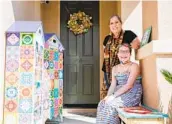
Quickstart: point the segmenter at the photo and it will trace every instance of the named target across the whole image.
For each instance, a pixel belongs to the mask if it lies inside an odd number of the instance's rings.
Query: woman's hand
[[[140,47],[140,40],[137,38],[133,40],[130,44],[133,49],[139,49]]]

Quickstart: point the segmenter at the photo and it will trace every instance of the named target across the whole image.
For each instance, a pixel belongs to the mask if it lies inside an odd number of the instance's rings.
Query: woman
[[[127,43],[130,44],[133,49],[138,49],[140,45],[140,42],[136,35],[136,34],[129,30],[124,31],[123,29],[122,31],[122,22],[120,17],[116,15],[110,18],[110,22],[109,27],[110,27],[111,35],[106,36],[103,43],[104,49],[104,60],[102,70],[104,73],[104,83],[106,84],[106,88],[108,89],[111,83],[111,73],[112,67],[118,64],[119,64],[119,59],[118,59],[116,50],[119,44],[123,43]]]
[[[120,120],[117,113],[116,108],[121,107],[129,107],[138,106],[140,103],[141,102],[142,90],[141,82],[140,71],[138,64],[130,61],[131,52],[131,48],[129,44],[124,43],[120,45],[119,46],[117,52],[117,53],[120,63],[112,68],[112,82],[110,88],[109,88],[107,96],[102,100],[100,102],[97,109],[97,118],[96,120],[97,124],[120,124]]]

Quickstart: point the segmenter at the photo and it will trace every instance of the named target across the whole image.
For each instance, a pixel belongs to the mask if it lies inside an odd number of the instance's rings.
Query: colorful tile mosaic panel
[[[30,59],[21,59],[20,62],[21,66],[20,64],[20,71],[23,72],[33,72],[33,59],[29,60]]]
[[[18,71],[19,65],[19,64],[18,60],[14,59],[9,59],[6,63],[6,71],[9,72],[13,72]]]
[[[62,103],[63,97],[63,91],[62,93],[63,85],[63,53],[62,54],[60,50],[59,52],[59,47],[61,47],[62,53],[64,49],[62,46],[62,45],[58,39],[56,39],[56,36],[49,37],[49,34],[48,36],[49,38],[44,45],[47,48],[45,49],[44,50],[44,69],[48,70],[46,71],[48,72],[44,71],[44,75],[49,75],[49,80],[46,80],[47,83],[48,81],[50,85],[49,90],[50,110],[49,108],[50,115],[49,116],[50,119],[54,117],[55,118],[61,121],[63,120],[62,115],[63,114],[59,112],[62,111],[58,109],[61,107],[62,107],[63,101]],[[54,38],[57,42],[55,43],[53,42]],[[44,80],[45,82],[45,79]]]
[[[58,61],[59,55],[59,54],[56,50],[54,53],[54,61]]]
[[[5,106],[3,107],[5,107],[4,111],[9,112],[17,112],[17,108],[18,104],[17,105],[17,100],[5,100]]]
[[[22,45],[33,45],[33,41],[34,35],[33,33],[22,33],[20,34],[21,38],[21,42],[20,40],[21,44]]]
[[[8,46],[19,46],[20,38],[20,33],[6,33],[7,45]]]
[[[19,113],[32,113],[33,106],[32,103],[32,99],[19,99]]]
[[[49,50],[45,49],[44,50],[44,59],[49,60]]]
[[[25,73],[20,73],[20,85],[27,86],[32,86],[33,82],[34,82],[34,78],[33,73],[29,72],[23,72]]]
[[[7,46],[6,49],[6,60],[13,59],[17,59],[18,60],[20,56],[20,52],[19,48],[21,47],[18,46]]]
[[[19,74],[16,72],[8,72],[10,73],[6,72],[6,83],[9,83],[10,85],[14,85],[18,83],[19,78]]]
[[[22,124],[32,124],[32,114],[19,114],[19,123]]]
[[[13,86],[9,87],[7,87],[5,91],[6,97],[6,98],[11,99],[16,99],[18,94],[18,88]]]
[[[58,71],[59,77],[59,79],[63,79],[63,71],[61,70]]]
[[[34,47],[32,46],[21,46],[20,49],[20,58],[23,59],[33,59],[34,57]]]
[[[4,124],[36,124],[40,124],[44,123],[43,120],[45,121],[50,116],[44,116],[44,120],[42,112],[43,106],[44,105],[48,112],[49,106],[49,93],[48,95],[49,88],[45,81],[49,79],[49,72],[46,70],[47,78],[44,82],[45,84],[43,85],[42,77],[43,61],[44,55],[43,57],[44,49],[44,37],[41,22],[25,21],[21,21],[19,22],[15,22],[6,32],[6,52],[5,73],[4,104]],[[39,96],[39,98],[35,98],[35,96]],[[14,26],[16,31],[14,33]],[[24,32],[18,32],[22,30]],[[47,59],[49,59],[49,54]]]
[[[32,97],[32,87],[20,86],[20,97],[18,98],[22,99],[26,98],[29,99],[27,98],[31,99]]]

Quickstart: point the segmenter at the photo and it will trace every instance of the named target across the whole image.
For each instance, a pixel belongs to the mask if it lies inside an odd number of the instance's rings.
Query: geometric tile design
[[[58,79],[58,71],[54,71],[54,79]]]
[[[15,99],[17,97],[18,91],[16,87],[10,86],[12,87],[6,87],[6,92],[5,90],[6,94],[6,97],[11,99]]]
[[[52,90],[50,90],[50,98],[54,98],[54,91]]]
[[[59,89],[63,89],[63,79],[59,79]]]
[[[63,63],[62,62],[58,62],[58,68],[59,70],[63,70]]]
[[[51,106],[50,111],[50,118],[51,120],[54,116],[54,107],[52,108]]]
[[[55,99],[54,101],[54,105],[56,109],[57,108],[59,103],[59,99]]]
[[[33,40],[34,34],[32,33],[20,33],[21,37],[21,45],[32,45],[33,44]]]
[[[54,86],[55,88],[59,88],[59,80],[58,79],[54,79]]]
[[[7,46],[19,46],[19,44],[20,38],[19,40],[20,34],[18,33],[6,33],[7,42]]]
[[[26,86],[32,86],[34,79],[33,73],[27,72],[23,72],[25,73],[20,73],[20,81],[21,85]]]
[[[9,59],[6,63],[6,71],[8,72],[12,72],[17,71],[19,67],[19,63],[18,60],[13,59]]]
[[[49,60],[49,51],[46,49],[44,49],[44,59]]]
[[[49,52],[49,60],[52,61],[54,60],[54,52],[55,51],[51,50]]]
[[[49,61],[48,60],[44,60],[44,68],[47,69],[49,68]]]
[[[59,56],[57,51],[55,51],[54,54],[54,60],[57,61],[58,61]]]
[[[59,70],[58,73],[59,71],[59,76],[58,74],[59,77],[57,78],[62,79],[63,79],[63,70]]]
[[[54,69],[54,62],[53,61],[49,61],[49,67],[50,69]]]
[[[30,98],[31,100],[32,96],[32,87],[28,87],[20,86],[20,99],[26,98]]]
[[[54,88],[54,98],[58,98],[59,94],[59,92],[57,88]]]
[[[50,79],[54,79],[54,72],[53,71],[49,71],[49,75]]]
[[[33,61],[32,59],[32,62],[28,60],[23,60],[23,63],[21,60],[21,67],[20,71],[22,72],[33,71],[33,63],[32,65]],[[32,68],[32,69],[31,70],[31,68]]]
[[[49,101],[49,103],[50,107],[54,107],[54,99],[50,98]]]
[[[17,108],[16,110],[17,106],[17,101],[15,100],[11,100],[7,101],[6,99],[5,104],[5,111],[10,112],[16,112]]]
[[[63,90],[61,88],[59,94],[60,98],[64,97],[63,96]]]
[[[59,53],[59,59],[62,60],[63,60],[63,53]]]
[[[33,59],[34,57],[34,47],[32,46],[21,46],[20,49],[20,58],[23,59]]]
[[[32,114],[19,114],[19,123],[22,124],[32,124]]]
[[[57,70],[58,70],[58,62],[54,62],[54,69]]]
[[[18,78],[19,80],[18,73],[6,73],[6,80],[9,84],[14,85],[16,82],[17,84]]]
[[[43,110],[47,110],[49,107],[49,99],[44,99],[43,102]]]
[[[7,46],[6,49],[6,58],[7,60],[12,59],[19,59],[20,52],[19,47],[20,46]]]
[[[19,99],[19,113],[31,113],[32,111],[32,99]]]

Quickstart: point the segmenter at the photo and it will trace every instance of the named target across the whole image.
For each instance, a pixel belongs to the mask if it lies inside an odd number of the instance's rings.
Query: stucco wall
[[[110,33],[109,26],[109,21],[110,17],[111,17],[116,14],[120,15],[121,11],[121,2],[117,1],[100,1],[100,6],[99,4],[100,8],[100,18],[99,22],[100,26],[100,99],[102,99],[106,94],[105,86],[103,86],[103,73],[101,69],[102,68],[103,58],[103,43],[105,36],[109,34]]]
[[[158,35],[158,29],[159,31],[158,27],[159,29],[158,24],[158,6],[157,1],[143,1],[142,4],[142,8],[143,8],[142,12],[144,13],[142,13],[143,19],[143,31],[150,26],[152,26],[152,40],[157,40],[159,36]]]
[[[12,1],[13,9],[15,20],[30,21],[37,21],[41,20],[41,6],[40,1],[34,1],[36,2],[30,1]]]
[[[172,8],[172,1],[159,1],[157,7],[158,5],[158,11],[157,9],[158,16],[157,21],[158,19],[158,34],[159,40],[161,40],[172,39],[172,20],[171,16]]]
[[[14,1],[9,0],[7,1],[0,1],[0,39],[1,43],[0,48],[0,84],[0,124],[2,124],[3,114],[3,107],[4,85],[4,70],[5,52],[5,32],[9,27],[15,20],[39,20],[41,19],[40,10],[40,2],[38,1],[34,2],[34,1],[27,2],[29,1],[18,1],[20,2]]]
[[[60,2],[58,1],[51,1],[47,4],[41,4],[41,11],[42,17],[42,21],[44,25],[43,24],[44,32],[47,33],[54,33],[58,34],[56,35],[60,37]]]

